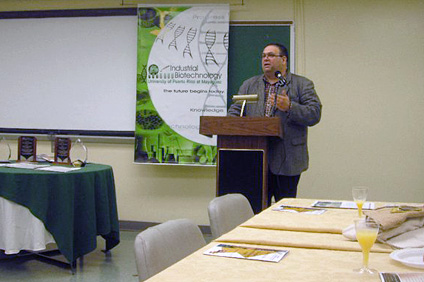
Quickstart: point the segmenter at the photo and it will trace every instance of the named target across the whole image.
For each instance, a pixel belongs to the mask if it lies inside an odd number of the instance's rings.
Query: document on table
[[[424,281],[424,273],[384,273],[384,272],[379,274],[380,278],[382,282],[420,282]]]
[[[6,167],[13,168],[31,169],[37,169],[50,166],[51,165],[45,165],[35,164],[23,162],[17,162],[19,163],[7,164]]]
[[[329,208],[339,208],[352,209],[356,209],[357,207],[356,203],[352,201],[315,201],[312,205],[312,207]],[[363,205],[363,209],[375,209],[375,203],[371,202],[365,202]]]
[[[246,247],[224,244],[220,244],[204,252],[205,255],[219,256],[224,257],[237,258],[241,259],[256,260],[272,262],[279,262],[289,251],[285,250],[281,250],[258,248]]]
[[[48,164],[44,165],[38,164],[34,164],[21,162],[19,163],[8,164],[4,165],[4,167],[17,168],[27,169],[38,170],[46,171],[59,172],[64,173],[72,171],[79,170],[80,168],[71,167],[59,166],[53,166]]]
[[[37,169],[37,170],[48,171],[57,172],[61,172],[63,173],[73,171],[81,169],[79,168],[72,167],[54,166],[47,166],[49,167],[45,167]]]
[[[281,205],[273,209],[273,211],[281,211],[295,213],[314,214],[318,215],[323,213],[327,210],[323,209],[314,208],[306,207],[302,207],[286,205]]]

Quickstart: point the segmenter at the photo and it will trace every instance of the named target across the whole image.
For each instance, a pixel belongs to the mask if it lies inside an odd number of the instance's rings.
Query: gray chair
[[[253,217],[254,213],[250,204],[248,200],[244,195],[240,194],[227,194],[222,196],[214,198],[208,205],[208,211],[212,236],[215,239],[226,233],[247,220]]]
[[[134,243],[136,263],[139,281],[143,281],[147,279],[168,267],[197,250],[206,245],[204,238],[198,226],[188,219],[179,219],[175,220],[171,220],[147,229],[141,232],[137,235]]]

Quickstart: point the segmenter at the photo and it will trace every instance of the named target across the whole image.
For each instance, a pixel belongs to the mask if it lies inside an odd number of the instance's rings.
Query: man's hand
[[[288,111],[290,108],[290,100],[284,89],[283,92],[284,93],[277,95],[277,99],[276,106],[280,111]],[[271,99],[274,100],[275,98],[275,94],[271,96]]]

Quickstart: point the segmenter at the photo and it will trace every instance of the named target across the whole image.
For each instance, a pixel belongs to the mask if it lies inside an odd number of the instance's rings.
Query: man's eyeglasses
[[[283,55],[276,54],[272,53],[262,53],[261,56],[262,59],[264,59],[268,57],[268,58],[273,59],[276,57],[283,57]]]

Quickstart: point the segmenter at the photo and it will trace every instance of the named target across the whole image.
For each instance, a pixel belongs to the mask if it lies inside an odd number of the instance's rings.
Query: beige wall
[[[424,178],[422,172],[424,168],[423,132],[424,108],[424,66],[424,1],[312,1],[305,1],[305,74],[314,80],[324,106],[322,121],[316,128],[312,128],[310,132],[311,169],[302,180],[299,197],[325,197],[348,198],[350,187],[357,184],[363,184],[372,188],[370,199],[379,200],[424,201]]]
[[[323,104],[323,114],[321,123],[310,129],[309,144],[311,158],[309,170],[302,175],[298,196],[308,198],[327,198],[350,199],[350,188],[355,185],[366,185],[371,188],[370,200],[423,202],[424,196],[424,147],[423,143],[424,105],[424,51],[424,1],[398,0],[365,0],[361,1],[319,0],[293,0],[263,1],[244,0],[244,5],[231,5],[231,20],[294,20],[296,30],[296,68],[298,73],[305,75],[314,81]],[[113,165],[115,176],[120,220],[161,222],[173,218],[188,217],[200,224],[208,225],[207,204],[215,195],[215,169],[210,167],[176,167],[133,164],[133,144],[88,143],[90,161]],[[122,0],[76,1],[21,1],[1,0],[0,10],[65,9],[121,7]],[[38,152],[50,153],[50,143],[40,142]],[[221,1],[180,1],[179,3],[216,2]],[[177,1],[149,1],[153,3],[174,3]],[[237,4],[242,1],[230,1]]]

